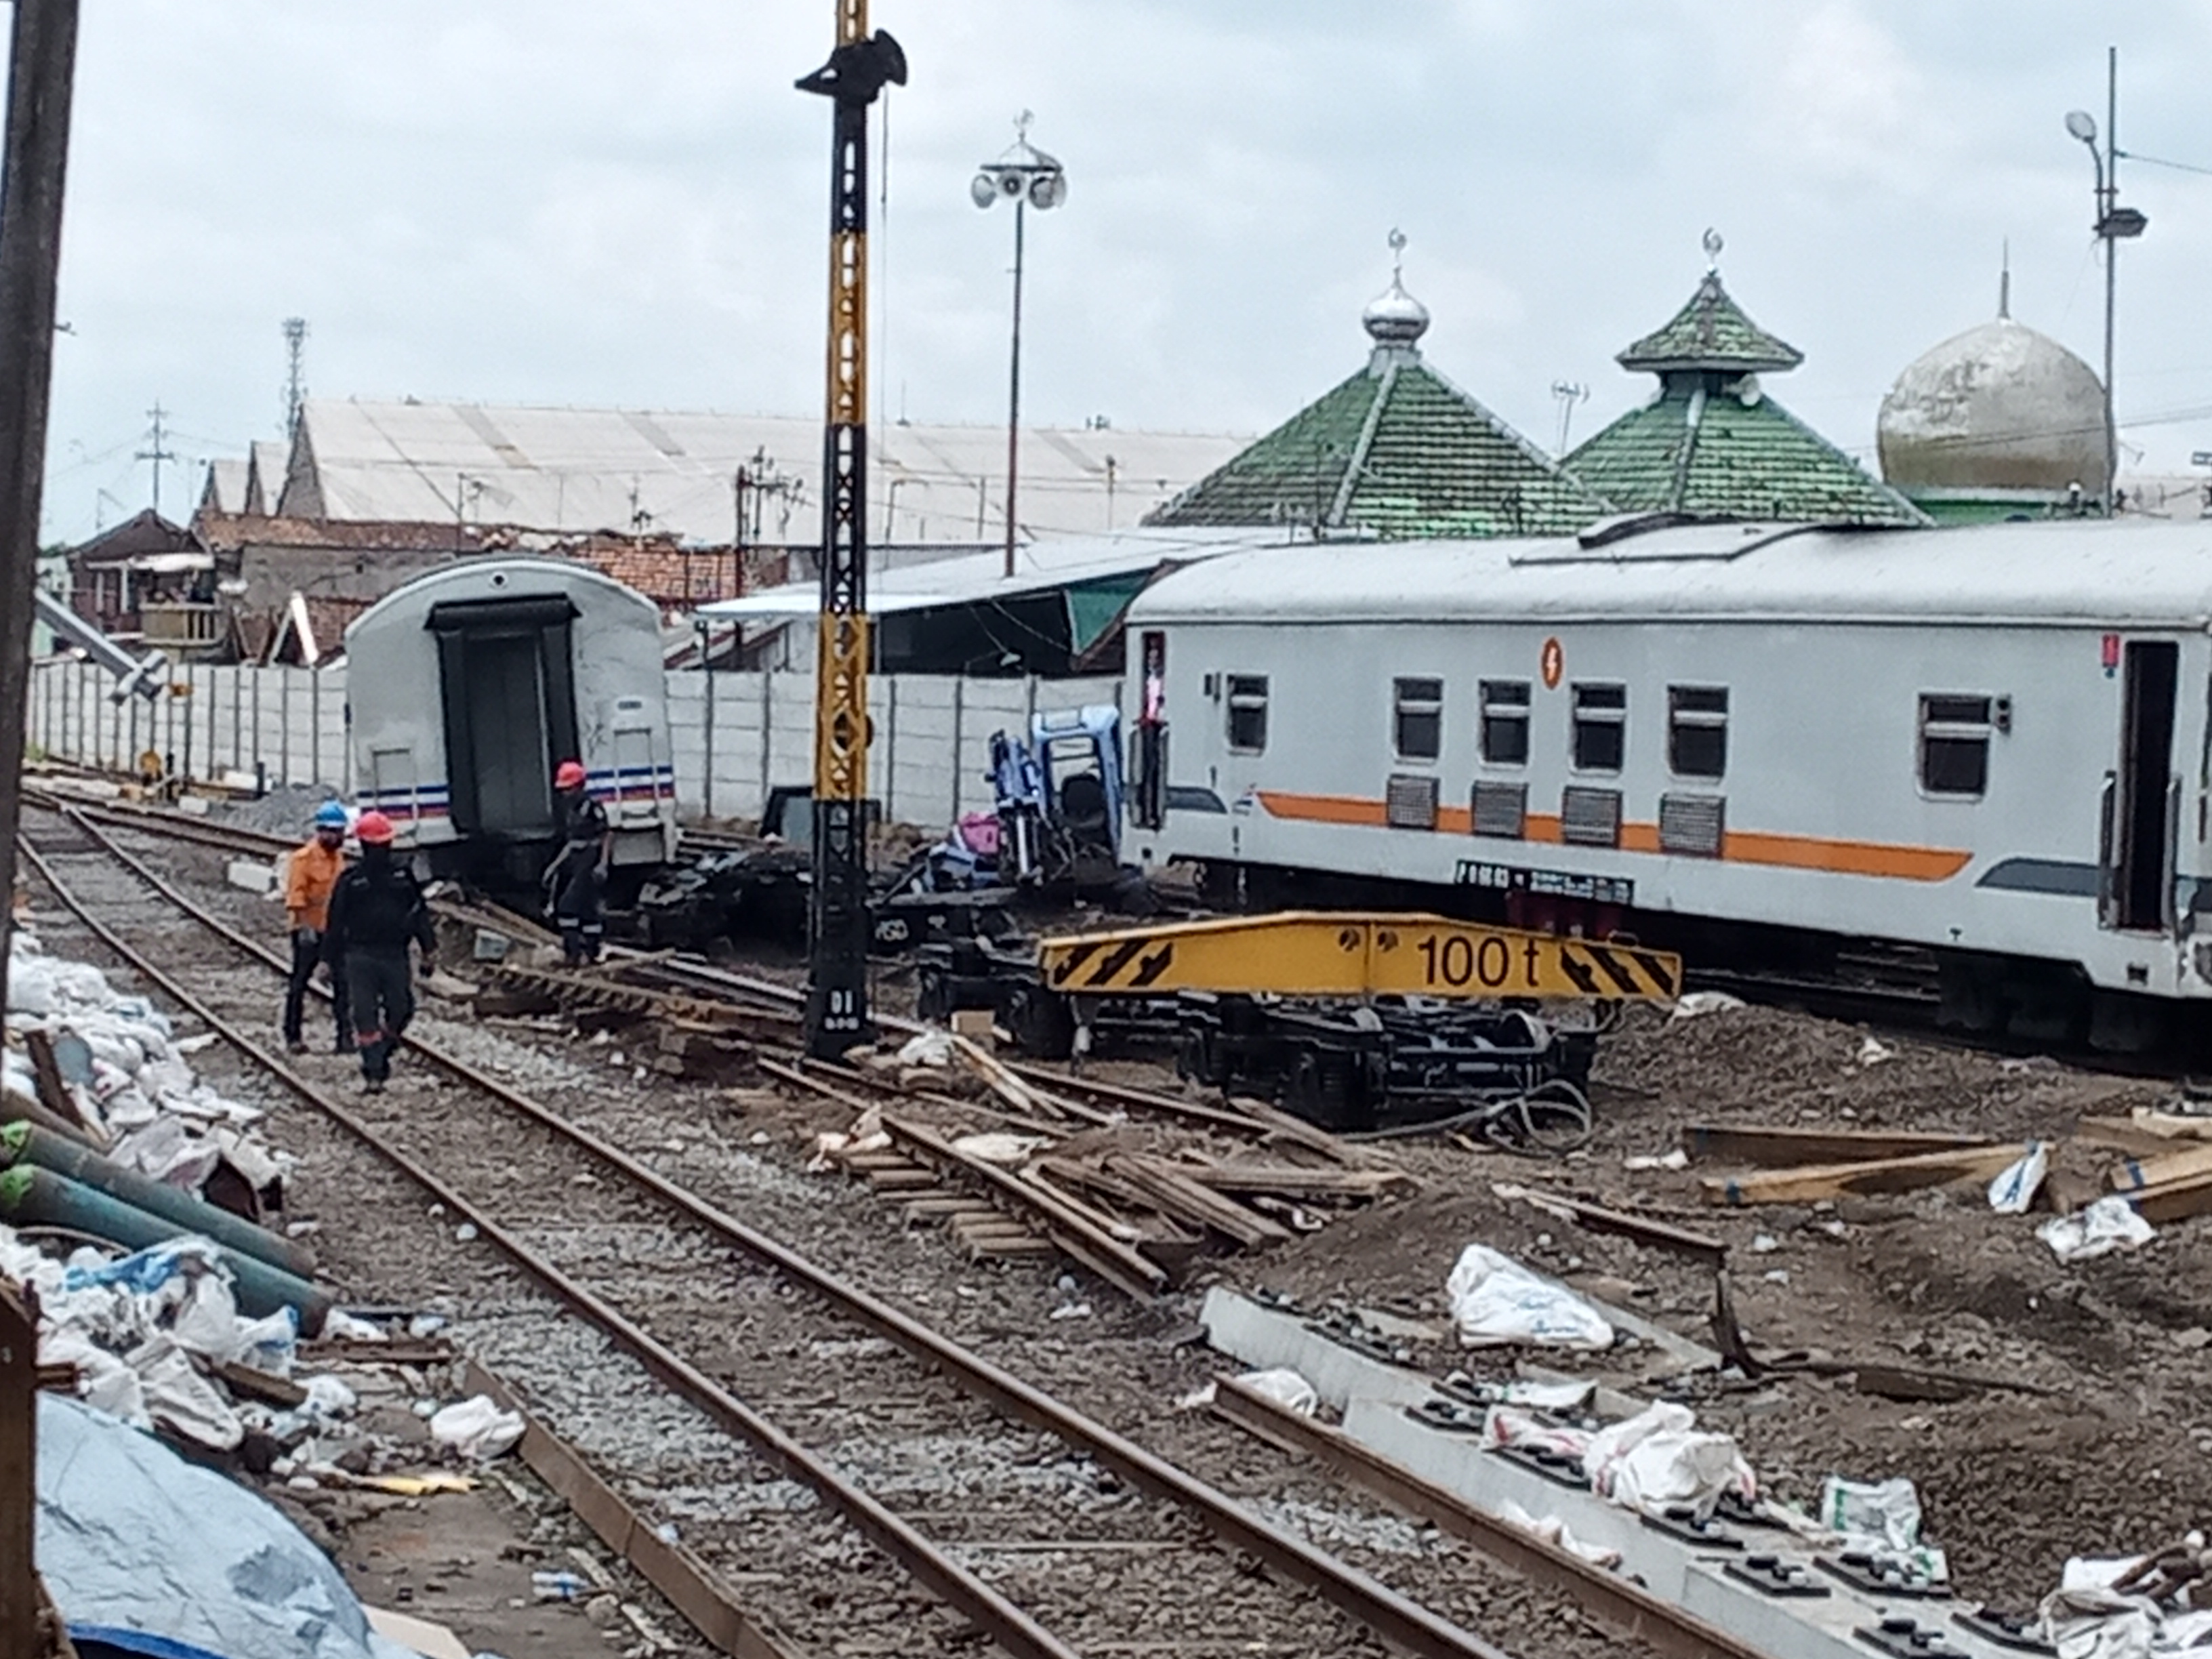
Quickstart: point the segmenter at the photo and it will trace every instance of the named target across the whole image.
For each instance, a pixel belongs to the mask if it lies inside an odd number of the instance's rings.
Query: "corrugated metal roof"
[[[286,514],[344,520],[423,520],[510,525],[541,531],[667,533],[690,544],[729,544],[737,526],[736,473],[743,466],[773,487],[751,495],[744,541],[764,544],[817,543],[823,428],[815,418],[395,401],[307,400],[292,475],[280,508]],[[1020,529],[1028,538],[1096,533],[1136,521],[1243,447],[1241,437],[1100,429],[1025,428],[1021,459]],[[870,529],[876,538],[904,542],[975,541],[1004,536],[1005,428],[933,424],[872,429]]]
[[[223,459],[210,460],[201,500],[202,509],[232,516],[245,511],[249,467],[246,459]]]
[[[255,441],[251,445],[244,506],[239,510],[259,515],[276,514],[286,480],[289,452],[289,444],[272,441]]]
[[[1129,626],[1168,621],[1237,623],[1261,627],[1349,621],[1413,623],[1462,620],[1645,622],[1704,620],[1899,621],[2001,626],[2008,623],[2199,628],[2212,603],[2212,522],[2076,520],[1914,530],[1715,524],[1654,531],[1586,549],[1577,538],[1410,542],[1370,549],[1348,560],[1343,548],[1308,544],[1242,552],[1165,575],[1132,605]]]
[[[1007,599],[1066,586],[1207,560],[1272,541],[1281,533],[1273,529],[1147,530],[1042,541],[1018,548],[1014,576],[1005,575],[1002,551],[966,555],[890,570],[871,579],[867,606],[872,614],[890,614]],[[766,622],[812,617],[819,611],[819,584],[809,580],[700,606],[698,615],[712,618]]]

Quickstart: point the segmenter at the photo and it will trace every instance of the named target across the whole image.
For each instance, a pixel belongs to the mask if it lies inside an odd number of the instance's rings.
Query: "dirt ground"
[[[2212,1471],[2212,1418],[2203,1389],[2212,1322],[2212,1219],[2173,1223],[2141,1250],[2065,1266],[2034,1235],[2042,1217],[1993,1213],[1980,1183],[1815,1206],[1710,1207],[1699,1182],[1727,1165],[1629,1171],[1625,1158],[1667,1153],[1688,1124],[1708,1121],[1943,1131],[2063,1139],[2080,1119],[2172,1100],[2174,1087],[1884,1035],[1889,1057],[1864,1063],[1863,1030],[1756,1006],[1671,1023],[1640,1013],[1604,1046],[1595,1075],[1601,1123],[1589,1151],[1560,1163],[1404,1142],[1395,1149],[1425,1179],[1420,1194],[1345,1218],[1274,1256],[1237,1262],[1233,1278],[1309,1300],[1381,1308],[1431,1324],[1440,1339],[1422,1355],[1430,1364],[1481,1368],[1449,1342],[1444,1281],[1460,1248],[1480,1241],[1698,1340],[1709,1342],[1713,1274],[1678,1258],[1574,1228],[1493,1188],[1518,1182],[1672,1221],[1727,1240],[1735,1306],[1753,1347],[1970,1372],[2028,1385],[2038,1392],[1987,1388],[1957,1403],[1898,1403],[1856,1393],[1850,1379],[1789,1378],[1730,1392],[1674,1384],[1707,1425],[1735,1434],[1765,1483],[1780,1498],[1809,1504],[1825,1475],[1912,1478],[1924,1505],[1923,1537],[1947,1548],[1962,1595],[2025,1607],[2054,1587],[2067,1556],[2141,1551],[2205,1521]],[[1607,1361],[1551,1361],[1628,1385],[1640,1380],[1635,1355]],[[2099,1176],[2114,1156],[2062,1146],[2054,1165]]]

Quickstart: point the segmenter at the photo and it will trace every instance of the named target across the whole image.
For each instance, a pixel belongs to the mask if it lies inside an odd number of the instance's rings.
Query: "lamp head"
[[[2066,130],[2070,136],[2083,143],[2094,144],[2098,136],[2098,126],[2093,116],[2086,111],[2075,110],[2068,113],[2064,118]]]

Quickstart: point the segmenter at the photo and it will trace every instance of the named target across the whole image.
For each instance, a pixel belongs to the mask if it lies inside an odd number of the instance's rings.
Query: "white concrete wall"
[[[36,750],[82,764],[125,772],[149,747],[173,770],[198,781],[264,775],[268,783],[347,787],[344,668],[185,666],[175,671],[181,694],[118,706],[108,701],[111,678],[90,663],[52,658],[33,665],[27,735]],[[961,812],[987,808],[992,797],[984,774],[994,731],[1023,732],[1032,711],[1117,701],[1119,681],[1109,678],[1054,681],[975,679],[904,674],[872,679],[871,793],[883,802],[885,817],[938,830]],[[812,773],[812,677],[810,672],[682,672],[665,677],[679,805],[685,817],[757,817],[772,787],[807,784]]]

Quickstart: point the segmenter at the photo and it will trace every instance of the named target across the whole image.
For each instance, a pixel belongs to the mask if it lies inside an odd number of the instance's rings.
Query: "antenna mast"
[[[306,319],[295,316],[285,319],[282,325],[287,356],[287,379],[283,394],[285,410],[284,429],[289,439],[295,437],[307,389],[304,380],[304,343],[309,329]]]

